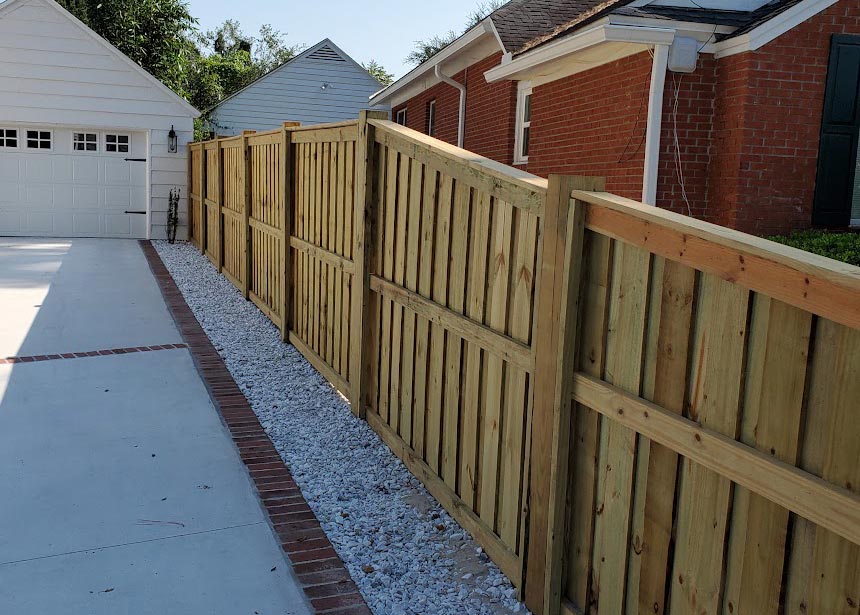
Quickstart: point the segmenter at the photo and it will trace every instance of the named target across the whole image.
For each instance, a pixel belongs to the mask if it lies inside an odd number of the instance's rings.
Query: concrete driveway
[[[0,357],[67,354],[156,345],[155,351],[0,365],[0,613],[22,615],[215,614],[234,615],[305,614],[311,611],[271,530],[242,463],[198,375],[188,350],[169,346],[182,343],[138,243],[120,240],[0,240]]]

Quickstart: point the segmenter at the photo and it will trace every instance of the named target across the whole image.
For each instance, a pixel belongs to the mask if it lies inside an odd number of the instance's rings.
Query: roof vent
[[[327,46],[323,46],[307,56],[309,59],[325,61],[345,62],[345,59],[340,56],[336,51]]]

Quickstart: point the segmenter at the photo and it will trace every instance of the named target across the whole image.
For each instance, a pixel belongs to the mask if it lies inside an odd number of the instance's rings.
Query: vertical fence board
[[[693,346],[689,406],[689,417],[705,426],[733,437],[737,427],[747,333],[749,291],[705,273],[701,279]],[[673,614],[718,612],[721,593],[725,533],[729,515],[731,483],[725,478],[685,458],[682,465],[678,501],[677,541],[670,604]]]

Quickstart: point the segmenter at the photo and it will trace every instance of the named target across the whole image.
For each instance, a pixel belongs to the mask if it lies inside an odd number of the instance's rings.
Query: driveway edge
[[[287,556],[308,599],[318,615],[373,615],[303,496],[285,464],[220,356],[197,320],[151,242],[141,239],[140,245],[170,313],[194,361],[196,368],[208,391],[212,402],[226,426],[255,486],[257,494],[268,515],[270,525],[284,552]]]

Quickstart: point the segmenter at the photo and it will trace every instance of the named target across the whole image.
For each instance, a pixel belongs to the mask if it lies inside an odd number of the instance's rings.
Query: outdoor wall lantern
[[[172,125],[170,130],[168,134],[168,153],[176,153],[178,149],[178,137],[173,125]]]

